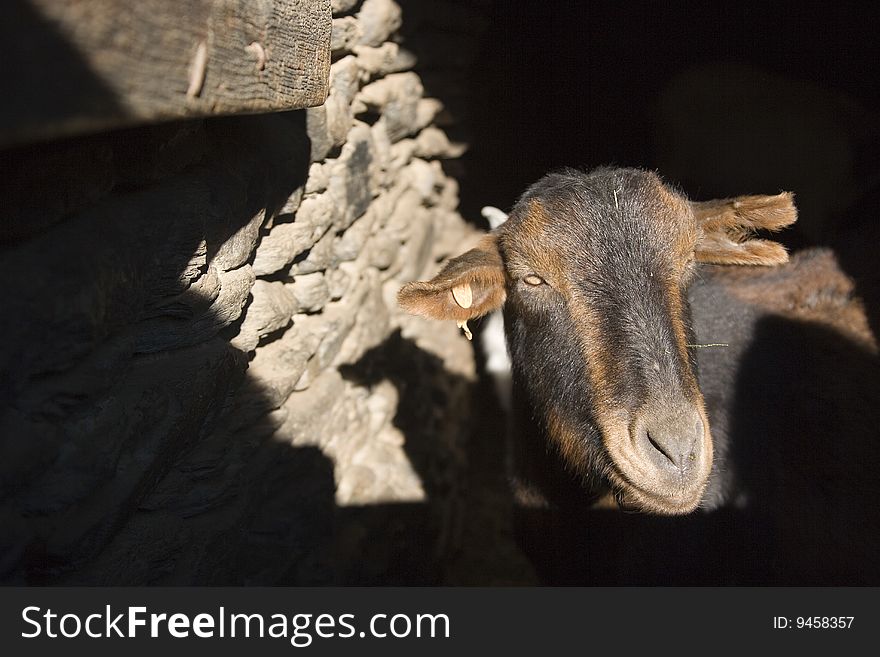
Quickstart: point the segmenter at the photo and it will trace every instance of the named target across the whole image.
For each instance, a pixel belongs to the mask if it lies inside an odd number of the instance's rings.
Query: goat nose
[[[704,431],[703,421],[695,411],[668,415],[664,417],[651,418],[643,424],[637,438],[639,445],[656,464],[665,467],[673,467],[682,471],[688,470],[697,460],[702,443],[701,438]]]

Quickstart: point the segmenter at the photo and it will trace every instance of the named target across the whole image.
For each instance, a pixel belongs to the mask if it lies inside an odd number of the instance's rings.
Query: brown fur
[[[749,303],[791,319],[807,321],[828,327],[845,335],[875,354],[878,349],[877,341],[870,328],[863,303],[857,296],[854,282],[841,269],[833,253],[826,250],[801,251],[788,265],[758,277],[750,276],[747,271],[735,269],[728,271],[723,279],[724,285],[731,295]]]
[[[487,235],[480,242],[477,247],[449,261],[439,274],[430,281],[424,281],[408,283],[398,292],[398,304],[408,312],[433,319],[462,321],[479,317],[499,308],[505,301],[505,280],[503,264],[492,235]],[[463,284],[470,284],[473,295],[473,304],[467,308],[460,307],[453,297],[452,288]]]
[[[693,212],[702,229],[702,235],[695,252],[696,259],[701,262],[717,264],[754,265],[777,265],[787,262],[788,255],[784,247],[778,243],[750,237],[758,230],[778,231],[794,223],[798,217],[791,192],[784,192],[774,196],[746,196],[701,202],[690,202]]]
[[[702,238],[700,247],[696,253],[696,259],[700,262],[709,264],[732,265],[760,265],[767,266],[783,264],[788,261],[788,254],[784,247],[777,243],[764,240],[754,239],[739,243],[732,240],[725,235],[712,234]]]
[[[556,445],[566,464],[578,475],[585,475],[592,465],[589,456],[583,445],[576,430],[568,425],[563,416],[553,409],[548,411],[547,422],[547,434]]]
[[[563,262],[555,243],[546,239],[548,228],[553,222],[547,211],[537,200],[531,199],[519,228],[514,234],[502,232],[499,238],[501,248],[508,257],[507,264],[512,279],[519,279],[531,274],[538,275],[562,293],[567,293],[567,284]]]
[[[676,193],[665,185],[656,175],[656,190],[659,202],[655,212],[651,218],[655,221],[660,223],[660,229],[677,236],[676,247],[673,255],[679,263],[679,268],[683,268],[693,260],[695,246],[699,237],[699,230],[691,229],[695,222],[691,221],[693,215],[692,204],[684,197]]]
[[[602,325],[591,306],[582,300],[576,300],[572,305],[572,313],[574,321],[579,330],[579,340],[587,362],[590,381],[595,390],[600,392],[596,401],[599,409],[609,412],[613,407],[614,400],[612,395],[607,392],[611,390],[615,366],[608,349],[604,337],[598,329]]]

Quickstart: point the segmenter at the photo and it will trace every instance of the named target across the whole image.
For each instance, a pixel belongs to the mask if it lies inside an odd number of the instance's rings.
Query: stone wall
[[[457,543],[473,363],[471,347],[452,324],[430,323],[400,315],[393,298],[401,282],[432,274],[440,262],[476,237],[456,212],[458,188],[438,161],[462,153],[435,124],[443,104],[425,95],[414,56],[395,41],[402,14],[393,0],[334,0],[330,94],[322,107],[286,113],[172,123],[4,151],[0,157],[0,194],[4,200],[0,276],[6,298],[0,357],[0,581],[9,583],[133,584],[434,583]]]

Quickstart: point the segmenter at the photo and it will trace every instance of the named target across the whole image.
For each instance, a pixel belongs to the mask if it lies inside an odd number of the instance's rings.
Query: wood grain
[[[0,147],[173,118],[265,112],[321,105],[328,95],[331,19],[330,0],[140,0],[7,0],[0,4],[0,75],[5,100],[0,106]]]

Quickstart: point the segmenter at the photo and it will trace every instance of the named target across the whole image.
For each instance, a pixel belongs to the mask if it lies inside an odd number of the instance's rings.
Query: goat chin
[[[486,371],[492,378],[501,407],[509,415],[512,409],[512,367],[505,339],[503,315],[499,310],[489,315],[481,336],[481,344],[486,360]]]

